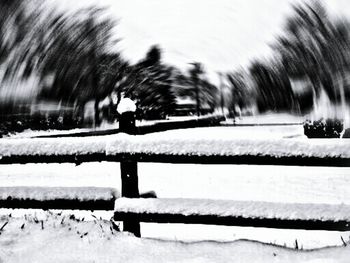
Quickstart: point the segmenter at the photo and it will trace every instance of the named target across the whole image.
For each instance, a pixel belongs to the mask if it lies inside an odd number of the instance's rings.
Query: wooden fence
[[[195,208],[192,212],[191,208],[179,209],[179,204],[170,200],[156,199],[146,199],[140,198],[138,183],[138,162],[175,163],[218,164],[281,165],[350,167],[350,157],[339,155],[325,157],[319,156],[293,154],[277,155],[251,153],[223,155],[207,155],[192,153],[191,155],[180,153],[123,151],[115,152],[107,152],[96,147],[95,151],[90,150],[85,152],[78,149],[74,151],[58,151],[54,154],[48,151],[55,146],[50,146],[46,152],[34,153],[0,154],[0,164],[29,163],[54,163],[71,162],[75,163],[108,161],[120,163],[122,185],[121,198],[113,198],[106,203],[86,203],[80,208],[92,210],[99,209],[115,209],[114,220],[123,221],[124,231],[129,231],[140,237],[140,222],[176,223],[209,224],[277,228],[350,231],[350,207],[345,205],[329,206],[327,215],[319,214],[323,211],[319,205],[307,206],[290,206],[289,210],[290,216],[286,212],[285,205],[281,206],[276,204],[256,203],[254,207],[261,211],[276,211],[273,215],[263,214],[254,214],[249,208],[245,209],[245,204],[232,201],[228,208],[222,203],[213,203],[216,208],[215,212],[202,210],[198,212]],[[75,209],[79,208],[79,202],[67,203],[63,206],[52,203],[45,203],[43,208],[47,209],[62,208]],[[22,206],[20,201],[12,202],[0,201],[0,206],[16,208],[23,207],[31,207],[30,202]],[[349,211],[349,216],[342,218],[335,215],[342,210]],[[201,204],[201,200],[190,200],[195,207]],[[295,209],[302,214],[308,214],[308,216],[295,216]],[[36,203],[35,208],[41,207]],[[126,121],[127,125],[133,122]],[[132,134],[133,129],[128,128]],[[229,208],[230,212],[224,211]],[[53,142],[48,139],[48,143]],[[42,143],[44,139],[39,142]]]

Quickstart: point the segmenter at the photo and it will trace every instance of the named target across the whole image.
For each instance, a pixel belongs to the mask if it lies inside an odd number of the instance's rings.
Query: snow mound
[[[3,226],[0,238],[0,262],[18,262],[39,262],[43,263],[50,262],[142,262],[230,262],[234,259],[239,262],[347,262],[350,257],[350,247],[335,247],[312,250],[297,250],[245,240],[230,242],[216,242],[212,241],[194,242],[174,242],[155,239],[139,239],[125,233],[117,232],[112,222],[105,220],[84,221],[71,216],[64,216],[48,212],[41,220],[34,215],[27,215],[21,218],[6,216],[0,217],[0,227]]]
[[[22,187],[0,187],[0,200],[6,200],[9,196],[13,199],[28,199],[42,201],[54,200],[59,199],[78,200],[82,201],[87,200],[110,200],[114,198],[118,198],[120,195],[117,190],[112,188],[96,187],[32,187]]]
[[[122,114],[126,112],[135,112],[136,110],[136,106],[135,102],[130,99],[131,98],[122,98],[117,107],[117,110],[119,114]]]

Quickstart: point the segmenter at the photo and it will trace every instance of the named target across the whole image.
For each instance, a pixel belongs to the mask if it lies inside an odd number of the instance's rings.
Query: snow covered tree
[[[165,116],[173,112],[175,105],[175,97],[172,90],[172,76],[173,68],[165,64],[161,61],[161,49],[157,46],[152,46],[147,53],[145,58],[135,65],[129,68],[126,79],[119,85],[119,90],[125,92],[125,96],[129,97],[136,101],[138,105],[138,109],[141,115],[146,118],[165,118]]]

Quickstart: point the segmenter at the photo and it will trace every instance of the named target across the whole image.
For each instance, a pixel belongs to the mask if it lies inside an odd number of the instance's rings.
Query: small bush
[[[340,138],[340,135],[344,128],[343,127],[343,123],[341,120],[337,119],[320,119],[322,120],[312,121],[306,121],[304,124],[304,134],[309,138]]]
[[[18,133],[24,131],[25,129],[40,130],[47,130],[51,129],[62,130],[77,128],[81,127],[81,121],[76,118],[74,118],[72,114],[56,115],[50,115],[46,116],[42,114],[34,114],[32,115],[28,114],[18,115],[11,115],[3,116],[0,120],[0,138],[9,134],[10,133]]]

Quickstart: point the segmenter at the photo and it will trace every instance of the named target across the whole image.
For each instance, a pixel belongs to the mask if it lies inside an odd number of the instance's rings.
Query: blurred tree
[[[3,67],[4,71],[1,81],[10,81],[16,78],[27,78],[32,75],[37,61],[33,55],[39,44],[38,41],[40,29],[40,17],[43,12],[37,1],[3,0],[1,1],[0,18],[0,66]]]
[[[39,1],[33,0],[22,1],[16,0],[11,1],[3,0],[0,2],[1,6],[0,11],[0,102],[1,112],[5,114],[11,114],[14,110],[18,110],[22,103],[26,103],[35,98],[38,92],[38,88],[39,78],[35,68],[38,62],[37,56],[33,56],[39,45],[38,39],[40,36],[40,26],[41,22],[40,18],[43,12],[43,8],[39,5]]]
[[[161,50],[159,46],[157,45],[152,45],[146,55],[146,58],[139,64],[143,67],[149,67],[153,66],[158,65],[161,63]]]
[[[256,104],[253,101],[257,99],[256,96],[248,86],[247,80],[245,77],[246,73],[242,70],[239,70],[226,74],[226,78],[229,85],[231,96],[230,101],[228,106],[229,108],[230,115],[236,115],[240,113],[236,111],[241,111],[244,109],[248,109],[252,107],[252,104]]]
[[[335,101],[340,103],[344,105],[346,103],[350,104],[350,84],[348,80],[350,73],[350,56],[349,52],[350,48],[350,21],[343,18],[341,19],[336,19],[332,24],[332,29],[333,37],[330,39],[332,40],[330,44],[333,51],[329,64],[332,64],[331,69],[331,75],[333,82],[334,87],[333,92]]]
[[[112,92],[116,83],[121,79],[127,65],[118,52],[112,52],[116,43],[114,29],[116,21],[107,15],[106,9],[93,6],[75,11],[60,12],[43,5],[42,1],[30,0],[23,1],[17,0],[1,0],[0,21],[0,65],[3,73],[0,77],[0,81],[15,81],[28,78],[34,75],[38,80],[37,92],[39,92],[39,98],[58,101],[68,104],[73,104],[77,106],[79,115],[83,116],[84,105],[90,100],[95,100],[95,122],[99,124],[99,101]]]
[[[195,62],[190,64],[193,66],[185,73],[184,73],[177,69],[175,70],[173,75],[174,83],[174,91],[176,95],[181,98],[185,98],[188,97],[196,102],[196,111],[198,117],[203,109],[203,105],[207,109],[204,111],[213,111],[216,106],[217,106],[219,98],[219,92],[217,87],[209,81],[205,74],[205,72],[202,63]]]
[[[53,13],[46,20],[46,32],[49,32],[44,41],[44,50],[41,54],[40,59],[41,62],[39,68],[42,79],[52,75],[53,80],[51,85],[44,87],[40,96],[51,99],[58,99],[66,103],[75,103],[81,112],[88,100],[95,100],[95,123],[99,124],[99,101],[111,93],[114,88],[114,83],[121,77],[121,73],[126,66],[126,62],[121,58],[120,54],[110,51],[115,43],[113,38],[115,23],[113,19],[106,15],[106,10],[95,7],[91,7],[79,11],[71,15],[62,13]],[[111,67],[115,72],[111,74]]]
[[[119,53],[111,53],[109,54],[103,54],[100,59],[97,70],[98,70],[98,76],[100,77],[99,82],[99,93],[95,101],[95,119],[99,119],[99,112],[98,107],[96,111],[97,103],[108,95],[110,102],[109,108],[110,114],[114,115],[116,111],[112,109],[115,107],[113,100],[111,96],[112,94],[124,79],[130,67],[128,62],[121,57]],[[119,98],[120,101],[120,95]]]
[[[8,57],[12,48],[13,49],[16,42],[19,37],[15,36],[9,37],[20,29],[18,24],[15,22],[23,20],[23,15],[24,9],[23,2],[19,0],[1,0],[0,19],[0,64],[4,62]],[[8,28],[14,28],[11,30]]]
[[[283,68],[279,67],[275,64],[268,65],[259,61],[254,61],[249,70],[252,78],[256,84],[257,96],[257,101],[258,111],[263,112],[268,110],[279,111],[284,110],[290,111],[294,110],[294,97],[289,80],[287,77],[286,73],[282,72]]]
[[[345,79],[344,73],[349,70],[349,57],[348,53],[349,47],[349,23],[342,20],[337,21],[333,20],[328,16],[327,11],[320,1],[313,1],[309,3],[300,4],[293,7],[294,13],[287,21],[285,28],[285,34],[281,37],[279,37],[275,46],[279,52],[280,58],[289,76],[293,77],[298,76],[307,76],[312,82],[316,99],[319,95],[323,88],[332,102],[339,102],[340,98],[344,96],[340,93],[344,92],[343,86],[341,87],[335,85],[340,78]]]
[[[172,89],[173,75],[173,67],[167,65],[162,62],[161,49],[157,46],[152,46],[147,53],[144,59],[139,62],[135,65],[130,67],[125,78],[120,82],[117,88],[120,92],[124,92],[126,96],[131,98],[137,102],[139,111],[140,111],[142,116],[146,118],[165,118],[165,116],[173,112],[175,105],[175,97]]]
[[[196,104],[196,108],[197,116],[200,116],[200,104],[199,89],[200,75],[204,73],[204,72],[203,68],[201,64],[197,62],[192,63],[192,67],[193,66],[189,71],[189,72],[193,86],[195,93]]]

